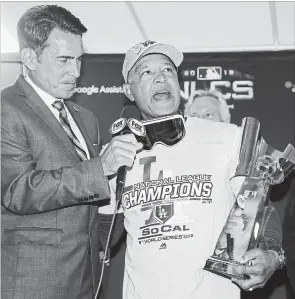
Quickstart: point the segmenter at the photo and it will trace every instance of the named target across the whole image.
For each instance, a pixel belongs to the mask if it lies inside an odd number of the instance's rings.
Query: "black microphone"
[[[143,136],[145,135],[145,131],[144,127],[139,123],[141,115],[140,112],[137,107],[132,105],[128,105],[123,108],[120,115],[120,118],[114,122],[111,126],[109,131],[113,137],[130,133],[136,134],[134,135],[138,136]],[[134,119],[134,122],[130,121]],[[139,126],[136,125],[139,124]]]
[[[141,114],[137,107],[132,105],[128,105],[123,108],[119,119],[113,123],[110,129],[110,133],[111,133],[113,137],[115,136],[127,134],[133,134],[139,136],[145,135],[145,130],[144,126],[140,124],[140,118]],[[117,174],[116,185],[117,185],[116,192],[116,199],[120,201],[125,182],[126,172],[127,171],[126,166],[121,166],[118,170]]]

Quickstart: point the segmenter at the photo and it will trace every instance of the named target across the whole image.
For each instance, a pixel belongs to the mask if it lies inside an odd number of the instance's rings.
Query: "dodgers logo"
[[[155,205],[154,208],[153,215],[156,220],[162,224],[164,223],[172,217],[174,213],[173,204],[174,203],[164,203],[166,204]]]

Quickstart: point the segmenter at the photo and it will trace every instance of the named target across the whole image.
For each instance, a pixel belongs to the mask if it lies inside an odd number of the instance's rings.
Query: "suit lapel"
[[[44,102],[35,91],[31,86],[31,85],[26,82],[22,75],[20,75],[15,84],[17,88],[19,95],[26,97],[26,104],[32,108],[36,114],[38,114],[44,123],[51,129],[54,134],[56,134],[66,147],[77,160],[77,161],[81,161],[76,151],[72,142],[65,132],[61,125]]]
[[[66,105],[71,114],[83,137],[86,143],[89,153],[90,157],[92,158],[96,156],[96,153],[92,142],[89,137],[85,127],[83,123],[81,114],[79,110],[75,107],[73,103],[69,101],[65,101],[65,105]]]

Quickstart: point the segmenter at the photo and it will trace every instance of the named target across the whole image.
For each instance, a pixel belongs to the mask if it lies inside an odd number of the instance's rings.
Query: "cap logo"
[[[132,47],[129,51],[137,55],[139,54],[150,45],[157,43],[154,41],[149,41],[151,40],[147,41],[146,41],[142,43],[140,43]]]

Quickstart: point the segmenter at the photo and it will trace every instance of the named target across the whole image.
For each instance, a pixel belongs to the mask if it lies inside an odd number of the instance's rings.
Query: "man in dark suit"
[[[77,18],[64,8],[51,5],[44,5],[31,8],[21,18],[17,27],[23,71],[14,85],[3,90],[1,96],[1,132],[2,136],[1,145],[2,171],[1,175],[2,217],[2,298],[43,299],[93,299],[99,279],[99,255],[100,245],[106,240],[112,215],[98,216],[98,203],[109,198],[110,194],[107,176],[113,174],[123,165],[131,166],[136,152],[141,147],[131,134],[114,138],[100,157],[100,139],[97,121],[93,113],[77,105],[65,100],[73,95],[76,81],[80,74],[81,58],[83,53],[82,36],[87,30]],[[119,236],[123,230],[122,215],[118,215],[115,230]]]

